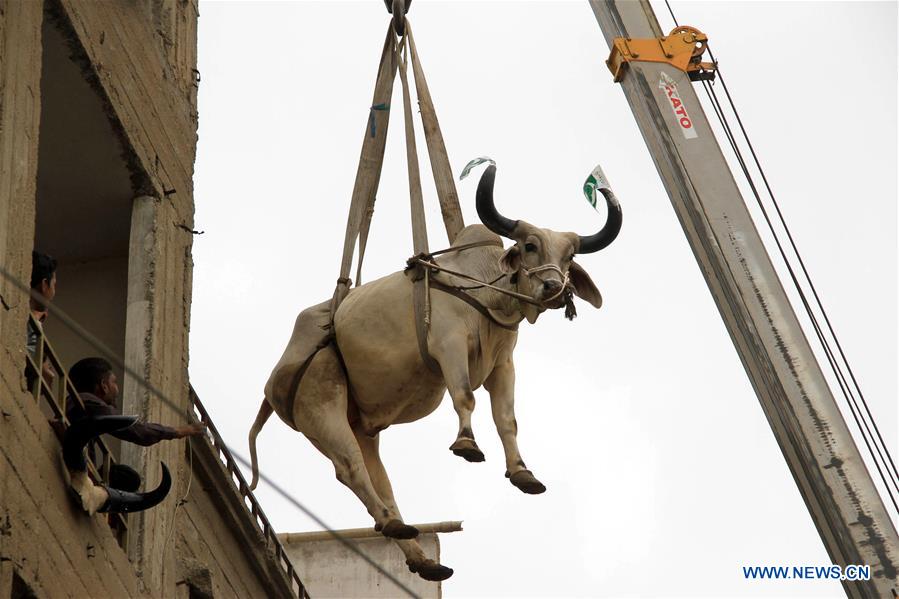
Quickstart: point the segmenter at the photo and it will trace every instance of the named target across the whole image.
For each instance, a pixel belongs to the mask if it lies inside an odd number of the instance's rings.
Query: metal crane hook
[[[405,14],[408,13],[412,0],[384,0],[385,5],[389,13],[393,14],[393,23],[395,32],[400,37],[404,35],[405,29]]]

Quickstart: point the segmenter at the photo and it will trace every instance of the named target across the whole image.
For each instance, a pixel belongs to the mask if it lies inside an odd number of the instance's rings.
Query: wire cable
[[[755,164],[759,172],[792,249],[796,256],[801,269],[836,347],[853,383],[855,389],[888,459],[889,464],[892,468],[891,475],[896,477],[899,483],[899,473],[893,460],[861,390],[860,386],[851,367],[821,299],[808,271],[804,261],[766,176],[731,96],[723,76],[719,70],[719,78]],[[714,57],[709,49],[710,56],[714,62]]]
[[[153,395],[162,403],[178,414],[183,416],[188,423],[192,420],[192,411],[179,406],[132,368],[128,367],[121,358],[64,311],[51,303],[45,303],[46,299],[26,285],[0,264],[0,275],[18,289],[46,306],[49,312],[67,328],[91,346],[126,374],[132,377],[137,384]],[[283,498],[315,522],[334,538],[362,559],[410,597],[418,598],[417,594],[392,574],[376,562],[355,544],[335,530],[266,474],[260,471],[260,479],[264,481]],[[246,468],[250,467],[249,461],[222,441],[224,447]]]
[[[761,195],[750,173],[745,159],[712,84],[703,80],[704,88],[718,120],[735,155],[766,222],[814,329],[847,404],[894,507],[899,510],[891,485],[899,492],[899,476],[895,465],[834,330],[815,286],[807,269],[762,167],[719,68],[717,74],[744,139],[750,151],[755,165],[761,176],[781,224],[787,235],[790,245],[798,260],[801,270],[827,326],[828,331],[833,339],[867,415],[867,420],[863,415],[849,383],[800,282],[775,229],[769,214],[762,201]],[[668,0],[664,1],[676,26],[678,22]],[[710,57],[717,68],[717,62],[709,47]],[[868,419],[875,430],[873,434]],[[884,476],[884,468],[888,476]]]
[[[887,465],[887,460],[892,463],[888,450],[875,442],[868,422],[863,416],[857,401],[852,393],[845,375],[842,370],[803,289],[792,265],[775,230],[768,211],[765,207],[729,123],[726,118],[723,108],[711,84],[703,82],[707,94],[715,109],[716,114],[751,189],[789,273],[794,286],[799,294],[805,310],[812,322],[817,337],[822,346],[855,422],[861,433],[866,446],[885,485],[894,507],[899,511],[899,507],[890,484],[899,491],[899,482]],[[871,419],[878,436],[883,441],[872,417]],[[888,470],[885,476],[883,469]]]
[[[680,27],[678,21],[675,16],[672,8],[668,0],[665,0],[665,3],[676,27]]]
[[[845,378],[839,370],[833,356],[833,352],[823,335],[818,321],[811,312],[811,308],[795,274],[784,253],[779,240],[775,233],[775,241],[785,262],[792,281],[798,291],[805,310],[810,315],[814,330],[819,341],[823,346],[828,363],[835,372],[840,389],[847,401],[851,413],[856,424],[862,432],[862,437],[870,455],[874,458],[870,441],[863,428],[863,423],[859,418],[860,412],[857,405],[853,406],[853,402],[848,400]],[[752,180],[745,162],[733,136],[732,130],[723,114],[723,110],[708,82],[703,81],[704,86],[727,138],[764,216],[766,221],[771,229],[771,221]],[[883,481],[887,486],[887,492],[895,508],[899,511],[899,506],[885,477],[879,463],[875,457],[875,465]]]

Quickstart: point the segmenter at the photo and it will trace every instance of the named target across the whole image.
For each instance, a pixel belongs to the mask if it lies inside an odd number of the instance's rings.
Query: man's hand
[[[179,439],[190,436],[203,436],[206,432],[207,428],[205,424],[201,423],[195,423],[175,428]]]
[[[48,359],[45,359],[42,365],[42,375],[45,381],[49,385],[53,385],[57,378],[57,374],[55,370]]]

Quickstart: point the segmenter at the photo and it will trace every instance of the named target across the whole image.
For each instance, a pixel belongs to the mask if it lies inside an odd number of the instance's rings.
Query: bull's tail
[[[249,433],[249,442],[252,472],[252,481],[250,485],[250,490],[254,490],[258,483],[259,474],[258,473],[258,466],[256,446],[256,440],[259,433],[273,412],[273,408],[266,398],[264,399],[254,422]]]

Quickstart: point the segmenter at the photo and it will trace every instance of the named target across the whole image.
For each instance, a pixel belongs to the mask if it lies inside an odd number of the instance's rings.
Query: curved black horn
[[[101,512],[110,512],[114,513],[142,511],[154,507],[165,499],[171,488],[171,477],[168,469],[164,462],[161,462],[162,472],[162,480],[155,490],[143,493],[128,492],[108,487],[106,489],[109,495],[107,502],[97,511]]]
[[[518,223],[503,216],[496,210],[493,198],[493,192],[496,169],[495,165],[490,165],[483,174],[479,182],[476,194],[476,207],[478,215],[483,224],[495,233],[510,238]]]
[[[614,241],[620,231],[622,223],[622,213],[620,205],[614,194],[610,189],[604,188],[599,189],[605,198],[608,211],[607,221],[601,230],[595,234],[587,237],[579,236],[579,245],[578,254],[584,254],[596,252],[606,247]]]
[[[133,416],[113,415],[115,416],[102,416],[82,419],[75,422],[67,428],[63,440],[63,459],[68,469],[74,471],[86,471],[86,464],[83,449],[88,442],[99,435],[121,430],[136,423],[137,417]]]

